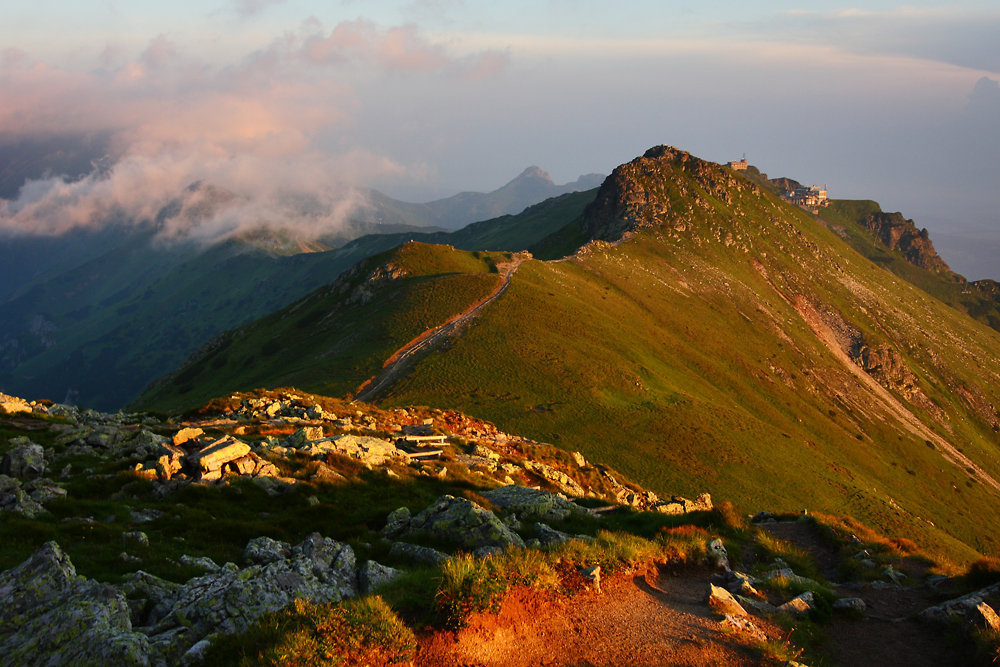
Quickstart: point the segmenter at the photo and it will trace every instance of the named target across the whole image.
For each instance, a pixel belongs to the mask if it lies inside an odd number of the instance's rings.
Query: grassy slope
[[[366,260],[341,279],[262,319],[219,338],[217,347],[138,400],[137,407],[151,407],[167,411],[202,403],[226,391],[264,386],[298,385],[314,387],[326,395],[343,395],[357,388],[364,380],[375,375],[386,359],[399,347],[486,296],[498,284],[494,260],[505,258],[498,254],[461,252],[450,247],[411,243]],[[395,266],[406,272],[394,280],[371,280],[372,274],[389,266]],[[365,302],[360,296],[367,292],[371,299]]]
[[[47,336],[55,343],[46,347],[31,336],[23,337],[19,347],[0,352],[0,367],[7,366],[0,376],[0,386],[10,393],[62,401],[71,387],[79,392],[81,404],[113,411],[139,395],[149,382],[173,370],[204,343],[221,332],[270,314],[329,282],[362,259],[415,239],[473,250],[523,250],[579,215],[597,191],[567,194],[531,207],[521,214],[481,222],[452,233],[415,234],[411,232],[365,236],[338,249],[325,252],[282,257],[236,243],[223,244],[201,251],[196,248],[154,248],[145,235],[57,278],[37,284],[24,297],[0,307],[0,334],[19,335],[40,312],[58,328]],[[14,369],[1,357],[16,354],[22,355]]]
[[[968,283],[951,275],[942,275],[916,266],[908,262],[900,252],[891,250],[858,223],[867,215],[881,210],[877,202],[862,200],[832,200],[831,206],[821,212],[820,217],[829,224],[858,252],[895,275],[915,285],[949,305],[995,329],[1000,331],[1000,302],[989,288],[981,289],[978,283]],[[979,281],[986,285],[991,281]]]
[[[725,226],[751,243],[750,253],[716,242],[712,229],[720,220],[715,213],[695,228],[701,242],[648,232],[614,249],[570,262],[525,264],[504,299],[489,310],[448,353],[429,356],[389,397],[388,404],[411,402],[453,406],[495,421],[503,427],[609,462],[657,492],[690,494],[707,489],[749,511],[772,507],[804,507],[849,512],[891,534],[908,534],[958,558],[968,558],[972,548],[996,554],[1000,545],[995,497],[884,415],[750,263],[759,257],[773,280],[787,274],[786,296],[803,292],[834,307],[865,332],[870,344],[891,340],[921,379],[921,387],[949,413],[953,437],[918,408],[912,410],[996,475],[997,438],[945,384],[950,380],[995,395],[1000,337],[904,283],[888,278],[806,215],[771,199],[759,204],[744,196],[737,206],[748,214],[744,221],[727,220]],[[776,233],[766,216],[792,217],[803,238]],[[810,243],[833,248],[852,281],[839,274],[829,258],[811,256]],[[926,348],[934,348],[943,369],[932,366]],[[932,517],[937,529],[917,517]]]
[[[430,354],[384,398],[387,403],[453,407],[496,422],[501,428],[582,452],[592,461],[607,462],[658,493],[694,494],[706,490],[747,510],[801,508],[850,513],[890,535],[906,535],[958,560],[1000,551],[1000,515],[995,496],[902,428],[819,341],[789,302],[798,296],[839,313],[865,336],[868,346],[892,345],[915,374],[919,388],[943,411],[940,422],[918,405],[899,399],[928,425],[997,477],[997,436],[958,394],[956,386],[1000,405],[1000,335],[879,269],[806,213],[771,196],[754,193],[741,178],[714,166],[708,173],[728,190],[729,204],[675,165],[658,186],[670,207],[660,214],[668,224],[648,230],[617,247],[558,262],[527,261],[515,276],[511,288],[443,352]],[[312,365],[309,344],[273,362],[284,370],[298,363],[296,373],[257,374],[271,386],[290,383],[315,392],[337,391],[369,378],[379,355],[363,368],[341,363],[337,375]],[[170,401],[150,395],[145,405],[174,409],[239,387],[223,374],[246,359],[236,354],[192,394]],[[284,343],[296,337],[274,328],[271,333]],[[337,346],[328,333],[321,349],[334,352]],[[341,337],[342,351],[353,354],[351,341]],[[693,205],[692,194],[703,199],[706,209]],[[379,313],[379,323],[395,313]]]

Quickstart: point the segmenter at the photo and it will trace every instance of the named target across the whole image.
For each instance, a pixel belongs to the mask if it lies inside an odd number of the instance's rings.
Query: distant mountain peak
[[[538,179],[543,180],[549,183],[553,183],[551,176],[539,167],[534,165],[528,167],[517,177],[510,182],[512,183],[523,180],[532,179]]]

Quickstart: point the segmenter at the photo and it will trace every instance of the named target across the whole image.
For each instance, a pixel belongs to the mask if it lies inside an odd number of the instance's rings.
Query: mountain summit
[[[287,309],[225,334],[140,401],[141,406],[170,411],[196,406],[208,397],[255,387],[293,385],[327,395],[354,392],[378,375],[378,390],[364,394],[384,404],[458,408],[512,431],[608,462],[657,493],[693,493],[705,487],[751,512],[770,505],[849,513],[891,534],[905,534],[960,561],[1000,548],[997,451],[1000,435],[1000,335],[867,260],[819,219],[728,168],[662,145],[614,171],[583,215],[557,233],[571,251],[553,262],[499,254],[467,253],[447,247],[413,243],[372,258]],[[406,364],[395,374],[384,373],[405,356]]]

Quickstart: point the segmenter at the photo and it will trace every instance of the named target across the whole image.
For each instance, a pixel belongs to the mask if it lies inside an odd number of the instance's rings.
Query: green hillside
[[[804,508],[848,513],[889,534],[906,536],[961,561],[980,553],[1000,554],[1000,510],[997,503],[1000,385],[1000,335],[873,264],[816,219],[728,169],[661,146],[614,171],[569,236],[597,239],[565,261],[527,261],[514,275],[510,288],[457,338],[423,357],[412,371],[376,398],[386,405],[416,404],[454,408],[493,421],[501,428],[583,453],[589,460],[608,463],[656,492],[690,494],[708,488],[717,498],[733,500],[743,511]],[[393,283],[348,317],[335,306],[331,286],[268,318],[225,335],[228,359],[216,362],[204,355],[140,401],[142,407],[171,410],[198,405],[205,397],[251,386],[293,385],[319,393],[341,392],[362,382],[419,327],[408,324],[376,345],[365,332],[383,331],[401,317],[403,301],[439,296],[429,285],[459,276],[450,268]],[[469,282],[460,297],[424,307],[426,325],[443,322],[489,287],[483,268],[460,274]],[[312,333],[318,322],[303,314],[309,313],[342,312],[343,323]],[[413,244],[406,261],[443,251]],[[276,350],[264,367],[258,360],[265,340]]]
[[[59,401],[75,400],[83,406],[115,411],[138,396],[150,382],[178,367],[183,361],[218,333],[274,312],[334,279],[359,261],[413,239],[483,250],[523,250],[578,216],[597,193],[593,191],[563,195],[531,207],[519,214],[476,223],[456,232],[416,233],[411,229],[386,233],[370,233],[335,249],[319,252],[325,246],[279,231],[264,231],[205,248],[190,244],[155,244],[152,231],[122,238],[96,257],[28,286],[20,296],[0,305],[0,391]],[[374,231],[378,226],[357,223],[349,232]],[[327,242],[344,242],[347,238],[327,238]],[[380,231],[399,230],[390,226]]]

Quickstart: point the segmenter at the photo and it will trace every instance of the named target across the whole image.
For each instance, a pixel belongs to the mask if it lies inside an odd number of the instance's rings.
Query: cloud
[[[257,14],[267,7],[273,5],[282,4],[286,0],[232,0],[238,14],[243,17],[250,17]]]
[[[191,182],[200,181],[233,193],[233,199],[213,208],[210,215],[173,217],[161,226],[165,237],[223,238],[238,230],[264,224],[292,228],[307,233],[329,233],[359,202],[358,187],[376,179],[420,177],[424,166],[406,166],[378,152],[359,148],[350,130],[364,106],[351,80],[360,73],[366,82],[382,76],[439,76],[456,83],[495,76],[507,63],[507,55],[492,51],[452,54],[445,45],[428,40],[414,24],[385,28],[361,19],[340,24],[328,31],[316,20],[306,21],[298,32],[284,35],[232,65],[217,67],[186,55],[164,35],[153,37],[139,55],[119,67],[80,72],[55,68],[15,49],[0,52],[0,127],[5,131],[0,140],[98,134],[109,136],[106,165],[81,179],[56,175],[27,182],[14,201],[0,201],[0,229],[8,233],[53,234],[114,221],[118,224],[145,224],[179,196]],[[105,63],[117,56],[105,50]],[[185,201],[201,196],[187,192]]]

